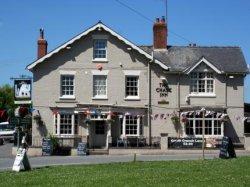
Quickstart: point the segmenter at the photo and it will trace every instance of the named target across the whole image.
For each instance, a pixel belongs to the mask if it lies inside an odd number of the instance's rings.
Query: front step
[[[89,155],[108,155],[109,154],[109,150],[107,149],[89,149]]]

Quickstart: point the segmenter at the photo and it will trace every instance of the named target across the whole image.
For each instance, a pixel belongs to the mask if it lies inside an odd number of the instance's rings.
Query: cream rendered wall
[[[147,103],[148,94],[147,65],[148,60],[142,55],[132,50],[127,50],[128,46],[114,37],[105,32],[96,32],[92,34],[106,35],[108,36],[107,49],[107,63],[102,63],[103,69],[109,71],[107,78],[107,93],[108,99],[100,100],[92,99],[92,85],[93,77],[92,70],[97,70],[97,65],[98,63],[92,62],[93,54],[93,42],[91,34],[84,38],[75,42],[72,46],[70,50],[66,49],[54,55],[49,59],[38,65],[34,68],[33,73],[34,80],[33,87],[33,103],[35,109],[39,110],[45,126],[37,128],[37,125],[33,125],[33,143],[38,146],[42,136],[45,136],[54,132],[52,111],[49,107],[59,107],[73,110],[77,103],[86,104],[90,103],[97,104],[109,104],[144,107]],[[139,81],[139,92],[140,100],[132,101],[125,100],[125,79],[124,70],[140,70]],[[60,71],[75,71],[75,100],[64,100],[60,99]],[[86,128],[82,123],[79,131],[81,134],[86,135]]]
[[[98,100],[92,99],[92,83],[93,79],[92,70],[97,70],[97,63],[92,62],[93,54],[93,42],[91,34],[75,42],[70,49],[65,49],[54,55],[48,60],[36,66],[33,71],[34,82],[33,85],[33,104],[35,109],[39,110],[45,125],[43,126],[33,125],[33,145],[40,145],[41,137],[45,136],[54,132],[52,111],[49,107],[57,107],[64,108],[73,112],[74,108],[78,103],[85,104],[111,104],[144,107],[148,104],[148,70],[147,63],[150,61],[133,50],[127,50],[128,46],[114,37],[104,31],[91,33],[94,34],[108,35],[107,52],[108,63],[101,63],[103,66],[103,70],[108,70],[107,87],[108,99],[104,100]],[[226,81],[228,98],[227,100],[228,112],[231,122],[227,122],[235,129],[235,134],[229,128],[225,128],[225,133],[233,137],[243,136],[243,125],[236,119],[243,116],[243,83],[244,77],[240,76],[236,76],[233,80],[226,79],[225,75],[215,75],[215,97],[190,97],[190,105],[185,101],[190,92],[190,81],[188,76],[184,74],[169,73],[165,71],[157,65],[152,64],[151,80],[152,84],[152,114],[170,114],[179,111],[178,100],[178,80],[180,79],[180,107],[191,106],[213,106],[226,107]],[[140,100],[134,101],[125,100],[125,79],[124,70],[140,70],[139,88]],[[60,99],[60,71],[75,71],[75,100],[64,100]],[[166,119],[152,119],[152,136],[160,136],[161,133],[169,133],[169,136],[176,136],[177,132],[171,121],[171,116],[167,116]],[[160,76],[165,76],[169,84],[171,91],[166,97],[161,97],[156,91],[162,81]],[[83,120],[80,120],[79,134],[86,137],[86,125],[83,124]],[[148,137],[149,131],[147,123],[147,117],[145,114],[144,121],[144,135]],[[168,101],[168,104],[157,104],[163,99]],[[206,66],[202,65],[197,68],[202,71]],[[234,86],[237,85],[237,90]]]

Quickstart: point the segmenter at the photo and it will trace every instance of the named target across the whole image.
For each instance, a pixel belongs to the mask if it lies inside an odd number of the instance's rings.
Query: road
[[[3,158],[13,158],[12,153],[12,149],[13,143],[4,142],[6,143],[4,145],[0,145],[0,159]]]
[[[29,158],[32,168],[60,165],[65,165],[86,164],[98,164],[107,163],[124,162],[128,162],[133,161],[134,157],[134,155],[92,155],[88,156],[57,156],[37,157],[33,157]],[[201,158],[201,154],[187,154],[183,153],[185,154],[180,154],[158,155],[137,155],[136,160],[139,161],[156,161],[177,160],[194,160],[199,159]],[[0,158],[0,170],[10,170],[12,167],[14,160],[14,158]],[[206,154],[205,158],[208,159],[218,158],[218,153],[214,153],[210,154]],[[237,156],[246,156],[246,155],[250,156],[250,153],[242,152],[238,153],[237,152]]]

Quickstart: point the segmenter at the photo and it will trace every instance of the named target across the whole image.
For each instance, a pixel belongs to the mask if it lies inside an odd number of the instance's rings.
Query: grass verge
[[[213,160],[179,161],[139,162],[90,165],[60,166],[41,168],[26,172],[15,173],[10,171],[0,172],[0,186],[82,186],[161,186],[212,186],[246,186],[250,184],[250,157],[239,157],[241,158],[227,160],[217,159]]]

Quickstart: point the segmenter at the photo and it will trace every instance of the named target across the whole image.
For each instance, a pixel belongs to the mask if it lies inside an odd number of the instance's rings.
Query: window
[[[61,97],[75,96],[74,95],[74,75],[61,75]]]
[[[137,116],[125,116],[125,129],[126,135],[137,135]]]
[[[107,98],[107,76],[105,75],[94,75],[93,78],[93,97],[96,98]]]
[[[78,119],[79,115],[76,114],[74,118],[75,121],[74,124],[75,125],[74,132],[75,130],[74,134],[78,134],[78,124],[79,120]]]
[[[78,134],[78,124],[79,120],[78,119],[78,115],[76,114],[54,114],[54,123],[55,131],[54,131],[56,135],[71,135]],[[59,127],[58,125],[59,123]]]
[[[106,59],[107,57],[107,40],[105,39],[95,39],[94,41],[94,45],[93,50],[94,48],[93,54],[93,58],[96,59]]]
[[[72,134],[72,115],[70,114],[61,114],[60,117],[60,134]]]
[[[137,97],[139,96],[138,89],[139,80],[139,76],[126,76],[126,97]]]
[[[212,116],[207,116],[209,117],[205,117],[205,126],[204,130],[205,130],[204,134],[209,136],[213,136],[213,135],[217,136],[221,136],[223,135],[222,128],[222,124],[219,118],[216,118]],[[198,136],[196,135],[201,136],[202,134],[202,124],[203,120],[202,117],[198,116],[190,118],[189,117],[186,124],[185,125],[185,129],[186,135],[193,136],[193,135]]]
[[[214,93],[214,78],[213,73],[201,72],[194,72],[192,73],[191,74],[191,83],[190,87],[191,93]]]

